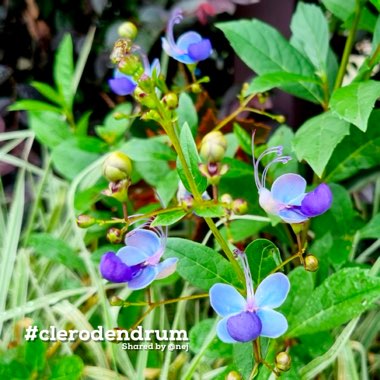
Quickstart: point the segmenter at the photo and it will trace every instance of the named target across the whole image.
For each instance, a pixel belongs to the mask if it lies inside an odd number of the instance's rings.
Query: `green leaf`
[[[76,134],[80,136],[86,136],[87,134],[89,124],[89,120],[92,113],[92,111],[87,111],[83,113],[80,118],[76,124]]]
[[[224,225],[220,230],[222,235],[225,239],[228,239],[228,236],[232,236],[233,242],[238,242],[243,241],[254,235],[258,234],[261,230],[269,224],[269,222],[257,221],[253,220],[249,220],[243,219],[245,220],[232,220],[229,224],[228,231],[227,235],[227,229]]]
[[[380,13],[380,0],[370,0],[370,1],[376,8]]]
[[[174,161],[176,158],[175,152],[163,141],[162,136],[154,137],[148,139],[132,138],[128,142],[121,146],[120,150],[127,154],[133,161],[155,161],[157,160]]]
[[[329,11],[337,17],[343,21],[345,21],[354,13],[355,7],[355,0],[322,0],[322,2]]]
[[[62,114],[62,110],[59,108],[48,103],[36,100],[28,99],[24,99],[26,100],[21,100],[17,101],[8,107],[9,112],[10,111],[27,111],[46,112],[50,112],[55,113]]]
[[[288,331],[287,336],[292,337],[331,329],[339,326],[347,322],[372,306],[374,302],[380,298],[380,278],[374,276],[370,276],[369,271],[357,268],[345,268],[329,277],[318,287],[313,291],[298,314],[297,319]]]
[[[250,135],[237,123],[233,123],[233,132],[235,135],[238,141],[240,146],[246,154],[252,155],[252,151],[251,144],[252,139]]]
[[[166,176],[168,176],[171,171],[167,161],[159,160],[154,161],[136,161],[133,163],[134,171],[138,174],[150,185],[155,187],[159,185]]]
[[[306,160],[318,176],[321,177],[326,166],[335,148],[344,137],[349,134],[349,123],[336,117],[330,112],[326,112],[310,119],[303,124],[296,133],[293,143],[293,146],[299,160]]]
[[[179,260],[177,266],[177,272],[187,281],[193,285],[208,291],[213,284],[220,283],[225,283],[234,286],[241,286],[237,277],[230,263],[222,256],[212,249],[203,245],[186,239],[174,238],[169,238],[164,256],[165,258],[172,257],[177,257]]]
[[[212,201],[207,203],[202,203],[201,205],[194,207],[193,212],[197,215],[201,217],[207,218],[222,217],[226,212],[224,208],[220,205],[211,204],[214,202]]]
[[[329,45],[329,33],[327,21],[321,9],[316,5],[299,2],[295,13],[292,18],[290,27],[293,34],[292,36],[291,43],[302,53],[310,59],[316,69],[326,72],[327,60]]]
[[[238,372],[242,374],[244,379],[249,379],[253,368],[254,360],[253,362],[252,343],[250,342],[246,343],[233,344],[233,357],[234,363],[238,370]]]
[[[161,203],[162,203],[163,207],[167,207],[167,206],[173,198],[177,192],[179,184],[179,179],[178,175],[176,171],[171,171],[161,179],[156,185],[156,190]]]
[[[274,88],[280,88],[285,86],[294,85],[298,83],[318,83],[318,81],[315,77],[307,76],[302,75],[289,72],[273,72],[261,75],[253,79],[250,84],[245,95],[249,95],[255,93],[262,93],[270,90]]]
[[[190,346],[191,351],[196,354],[199,353],[206,338],[216,323],[215,319],[204,319],[192,327],[189,334]],[[204,353],[205,357],[212,358],[210,359],[226,358],[230,357],[232,353],[232,345],[225,343],[221,341],[215,336],[211,343],[207,348],[207,349]]]
[[[72,105],[74,96],[73,89],[74,64],[73,57],[73,45],[71,37],[68,33],[63,38],[60,44],[56,53],[55,58],[53,69],[53,74],[55,83],[57,88],[59,92],[63,98],[66,106],[66,109],[71,110]]]
[[[152,227],[157,226],[168,226],[173,224],[182,219],[187,213],[185,210],[172,210],[174,211],[169,211],[162,214],[157,215],[157,216],[151,224]]]
[[[335,182],[343,180],[352,176],[364,169],[368,169],[379,165],[380,161],[380,130],[378,127],[380,120],[380,111],[374,110],[371,115],[368,124],[368,128],[365,133],[352,126],[350,135],[345,137],[341,143],[336,148],[326,168],[326,175],[325,180],[328,182],[336,181]]]
[[[237,159],[230,158],[226,158],[223,160],[223,164],[228,164],[229,168],[227,172],[223,177],[224,178],[233,178],[247,176],[251,176],[253,179],[253,165],[242,161]]]
[[[51,380],[78,380],[82,378],[82,374],[84,367],[84,365],[82,360],[79,356],[74,355],[68,356],[61,357],[53,362],[51,366],[51,374],[49,378]]]
[[[84,264],[77,254],[68,244],[61,240],[55,237],[48,233],[40,233],[36,234],[32,234],[28,241],[28,246],[32,247],[36,255],[48,258],[53,262],[62,264],[69,268],[84,271],[85,269]]]
[[[42,82],[34,81],[30,83],[36,90],[46,98],[51,101],[61,106],[64,105],[62,97],[54,88],[47,84]]]
[[[370,114],[378,97],[380,96],[380,82],[372,81],[369,81],[362,82],[356,82],[336,90],[332,95],[330,102],[330,109],[342,119],[357,126],[361,130],[365,132],[367,129],[367,125]]]
[[[187,166],[191,175],[194,180],[198,190],[201,193],[203,193],[207,186],[207,179],[201,174],[198,166],[201,161],[196,147],[195,142],[190,130],[189,126],[186,121],[182,126],[180,134],[180,142],[183,152]],[[177,158],[177,169],[179,176],[185,187],[189,192],[192,192],[189,184],[186,177],[185,171],[179,158]]]
[[[58,113],[46,111],[44,112],[29,112],[28,116],[29,122],[29,127],[33,130],[36,135],[37,140],[49,148],[53,148],[70,138],[72,134],[66,121],[64,117]]]
[[[380,213],[378,213],[371,219],[369,223],[360,230],[359,231],[361,239],[380,239]]]
[[[224,33],[235,51],[244,62],[259,75],[282,72],[302,75],[302,76],[315,78],[314,69],[311,63],[301,54],[275,29],[269,25],[261,21],[255,19],[253,20],[242,20],[216,24]],[[316,103],[322,103],[323,99],[322,92],[320,88],[314,84],[304,83],[298,83],[299,84],[282,85],[281,88],[294,95]]]
[[[32,341],[27,341],[25,344],[25,364],[33,371],[41,371],[44,369],[46,361],[45,355],[46,353],[46,348],[47,344],[39,339]]]
[[[247,256],[249,265],[251,270],[252,278],[256,286],[266,277],[270,274],[270,272],[278,266],[282,262],[279,250],[272,242],[266,239],[256,239],[247,246],[245,251]]]
[[[179,97],[179,102],[177,110],[178,120],[178,125],[181,126],[187,122],[191,131],[193,136],[195,137],[197,132],[198,126],[198,114],[191,98],[186,92],[182,92]]]

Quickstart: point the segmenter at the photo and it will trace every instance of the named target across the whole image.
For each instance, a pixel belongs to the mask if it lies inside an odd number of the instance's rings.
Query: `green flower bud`
[[[115,244],[121,243],[122,239],[122,234],[120,229],[112,227],[112,228],[109,229],[106,236],[107,240],[112,243]]]
[[[90,227],[96,223],[96,219],[94,217],[87,215],[82,214],[77,217],[77,225],[81,228],[86,228]]]
[[[133,40],[136,38],[138,31],[137,27],[131,22],[127,21],[128,22],[124,22],[119,26],[118,31],[118,35],[119,33],[120,37],[127,38],[131,40]]]
[[[128,190],[131,183],[129,178],[115,182],[110,182],[109,184],[109,188],[103,191],[102,193],[107,196],[112,197],[119,201],[119,202],[124,203],[128,201]]]
[[[204,136],[202,140],[200,150],[200,154],[203,159],[208,162],[218,162],[222,160],[225,154],[227,146],[227,141],[224,135],[218,131],[214,131],[216,132],[211,132]]]
[[[127,155],[121,152],[117,151],[110,154],[105,160],[103,164],[103,174],[106,179],[111,182],[115,182],[126,179],[129,179],[132,172],[132,165],[131,161]]]
[[[178,97],[175,93],[171,92],[164,96],[162,100],[169,110],[174,110],[178,105]]]
[[[286,352],[281,352],[277,354],[275,360],[275,365],[278,370],[282,372],[285,372],[289,370],[291,366],[291,359],[290,355]]]
[[[160,121],[161,118],[159,114],[156,110],[150,110],[146,112],[141,116],[142,121],[143,120],[149,120]]]
[[[319,262],[317,258],[314,255],[310,254],[304,258],[304,266],[307,271],[314,272],[318,270],[319,266]]]
[[[190,87],[191,92],[197,94],[201,92],[202,92],[202,88],[200,84],[198,83],[193,83]]]
[[[115,64],[117,64],[129,53],[131,49],[133,44],[131,40],[127,39],[120,39],[115,42],[115,43],[112,51],[110,56],[110,60]]]
[[[246,213],[248,209],[248,205],[246,201],[242,199],[237,199],[232,202],[232,210],[235,214],[239,215],[244,214]]]
[[[155,109],[157,105],[156,102],[155,95],[151,95],[145,92],[142,88],[138,87],[137,86],[134,92],[134,98],[140,103],[144,106],[151,109]]]
[[[133,54],[128,54],[119,61],[118,66],[119,71],[127,75],[133,76],[136,72],[138,74],[136,75],[141,75],[144,70],[143,67],[142,63],[140,59],[137,55]]]
[[[221,196],[221,202],[226,203],[228,205],[232,204],[233,200],[232,196],[230,194],[226,193]]]
[[[242,378],[242,376],[236,371],[232,371],[228,373],[226,377],[226,380],[241,380]]]

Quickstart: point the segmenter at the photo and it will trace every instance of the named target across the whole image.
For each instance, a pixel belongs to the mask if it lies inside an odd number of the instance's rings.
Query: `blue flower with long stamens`
[[[163,231],[161,227],[148,229],[137,227],[126,235],[125,240],[126,246],[118,250],[116,254],[113,252],[108,252],[102,256],[100,264],[100,271],[103,277],[112,282],[127,282],[129,288],[136,290],[145,288],[155,280],[167,277],[174,272],[176,268],[177,258],[169,258],[161,262],[160,261],[166,247],[167,237],[167,233]]]
[[[246,255],[244,252],[237,250],[235,252],[241,260],[243,266],[246,282],[247,296],[245,299],[233,286],[220,283],[213,285],[210,291],[210,299],[211,305],[218,315],[222,317],[217,326],[217,335],[222,341],[227,343],[246,342],[253,340],[260,336],[272,338],[276,338],[280,336],[287,330],[288,326],[286,318],[280,313],[272,309],[279,307],[285,300],[290,288],[290,284],[288,279],[284,274],[280,273],[271,274],[262,281],[254,292],[252,279]]]
[[[174,25],[180,23],[183,17],[181,10],[177,9],[173,11],[166,29],[166,37],[162,37],[162,47],[167,54],[178,61],[187,64],[194,64],[209,57],[212,52],[212,47],[209,39],[205,39],[199,34],[193,31],[190,31],[183,34],[176,41],[174,40],[173,31]]]
[[[325,212],[331,207],[332,201],[332,194],[330,189],[327,185],[323,183],[316,187],[313,191],[306,193],[306,181],[302,176],[292,173],[282,175],[274,181],[270,191],[265,186],[267,173],[269,169],[273,164],[280,163],[286,164],[292,157],[282,155],[283,147],[277,146],[269,148],[263,151],[255,161],[254,154],[254,133],[252,139],[252,150],[255,182],[259,193],[259,204],[267,213],[279,216],[285,223],[302,223],[309,219]],[[268,163],[264,169],[261,178],[259,175],[259,163],[266,155],[275,154],[278,156]]]

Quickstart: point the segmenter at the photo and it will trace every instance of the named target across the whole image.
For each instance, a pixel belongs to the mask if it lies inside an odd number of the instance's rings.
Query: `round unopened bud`
[[[110,60],[114,63],[116,64],[120,62],[125,56],[125,55],[129,53],[132,47],[132,41],[128,39],[120,39],[115,42],[115,43],[112,51],[110,56]]]
[[[108,241],[115,244],[121,243],[122,239],[122,237],[121,230],[117,228],[113,227],[107,231],[107,235],[106,236]]]
[[[201,157],[208,162],[218,162],[222,160],[225,154],[227,146],[227,141],[225,137],[222,133],[218,131],[213,131],[215,132],[211,132],[204,136],[201,143],[200,152]]]
[[[103,174],[106,179],[111,182],[115,182],[126,179],[129,179],[132,172],[132,165],[131,161],[127,155],[121,152],[117,151],[110,154],[105,160],[103,164]]]
[[[291,366],[291,359],[290,355],[286,352],[281,352],[277,354],[275,360],[275,364],[277,369],[283,372],[285,372],[289,370]]]
[[[134,98],[140,103],[144,106],[151,109],[155,109],[157,106],[155,98],[155,95],[151,95],[146,92],[141,88],[138,85],[134,91]]]
[[[232,371],[228,373],[226,377],[226,380],[241,380],[242,378],[242,376],[236,371]]]
[[[248,209],[248,205],[246,201],[240,198],[235,200],[232,203],[232,211],[236,214],[240,215],[246,213]]]
[[[307,271],[314,272],[318,270],[319,266],[319,262],[317,258],[314,255],[310,254],[304,258],[304,266]]]
[[[178,96],[174,93],[172,92],[167,94],[162,98],[163,102],[167,107],[167,108],[171,110],[175,109],[178,105]]]
[[[190,87],[191,92],[196,94],[201,92],[202,91],[202,87],[201,86],[199,83],[193,83]]]
[[[82,214],[77,217],[77,225],[81,228],[86,228],[90,227],[96,223],[96,219],[94,217],[87,215]]]
[[[127,38],[132,40],[136,38],[138,31],[137,27],[131,22],[127,21],[128,22],[124,22],[119,26],[118,30],[118,34],[122,37]]]
[[[221,196],[221,202],[228,204],[228,205],[232,203],[233,201],[233,199],[231,195],[227,193],[226,193]]]
[[[143,71],[143,67],[140,59],[137,55],[133,54],[128,54],[121,59],[118,64],[118,70],[124,74],[132,76],[133,75],[137,72],[142,73]]]

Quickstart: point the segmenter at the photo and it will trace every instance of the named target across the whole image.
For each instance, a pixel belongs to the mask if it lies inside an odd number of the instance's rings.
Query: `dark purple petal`
[[[99,269],[102,277],[109,281],[117,283],[126,282],[130,281],[133,277],[136,272],[135,268],[132,268],[123,263],[119,257],[113,252],[107,252],[102,256]]]
[[[207,59],[211,54],[212,52],[212,48],[211,43],[209,39],[204,39],[198,43],[196,43],[189,45],[188,50],[188,54],[190,58],[194,60],[194,63],[203,60]]]
[[[118,77],[120,78],[110,79],[108,82],[111,89],[116,94],[121,96],[128,95],[132,94],[134,90],[136,87],[136,83],[131,79],[127,77]]]
[[[253,312],[245,311],[238,314],[230,317],[227,321],[227,330],[231,337],[237,341],[242,342],[247,342],[256,339],[260,334],[262,329],[262,325],[261,321],[258,316]]]
[[[322,183],[315,189],[311,192],[307,193],[302,202],[300,209],[301,213],[308,217],[313,217],[321,214],[327,211],[331,207],[332,201],[332,194],[330,189],[328,185]]]

